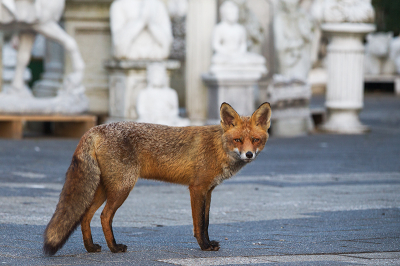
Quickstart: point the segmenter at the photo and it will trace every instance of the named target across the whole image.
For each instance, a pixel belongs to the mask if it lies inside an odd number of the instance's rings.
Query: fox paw
[[[208,246],[202,247],[200,248],[204,251],[218,251],[220,249],[219,242],[215,241],[210,241]]]
[[[111,250],[110,248],[111,252],[115,253],[119,253],[126,252],[127,250],[127,246],[122,244],[116,244]]]
[[[97,244],[94,244],[90,246],[85,246],[86,250],[90,253],[102,252],[101,251],[101,246]]]
[[[212,251],[218,251],[220,249],[219,242],[218,242],[214,240],[213,240],[209,242],[211,243],[210,244],[212,247],[213,248]]]

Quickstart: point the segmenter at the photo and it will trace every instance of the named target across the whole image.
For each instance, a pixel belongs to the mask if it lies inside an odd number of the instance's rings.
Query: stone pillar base
[[[35,82],[32,88],[33,94],[35,97],[42,98],[46,98],[53,97],[57,96],[58,91],[62,88],[62,79],[48,79],[44,78],[40,80],[36,82]]]
[[[279,137],[294,137],[307,135],[311,131],[313,130],[314,126],[311,116],[311,113],[308,107],[296,107],[298,108],[278,109],[272,109],[272,114],[273,116],[271,125],[271,135]]]
[[[201,75],[204,82],[208,87],[208,124],[220,123],[220,107],[223,102],[226,102],[232,106],[240,116],[250,116],[255,110],[255,88],[257,85],[258,78],[246,77],[247,78],[221,77],[217,77],[209,73]]]
[[[359,119],[358,114],[360,110],[354,109],[328,109],[328,119],[326,123],[320,128],[321,130],[333,133],[344,134],[361,134],[365,133],[369,131],[368,127],[362,124]]]
[[[144,60],[140,61],[126,60],[108,60],[105,65],[109,73],[109,118],[107,122],[136,120],[138,118],[136,110],[136,105],[138,93],[147,86],[147,66],[156,61]],[[176,60],[166,60],[162,62],[166,65],[168,77],[170,77],[172,70],[180,68],[180,62]]]
[[[310,85],[302,81],[287,79],[281,76],[275,75],[267,90],[267,98],[271,105],[272,111],[272,115],[271,132],[273,136],[284,137],[291,137],[302,136],[307,134],[315,128],[311,117],[311,113],[309,107],[309,101],[311,97],[311,90]]]

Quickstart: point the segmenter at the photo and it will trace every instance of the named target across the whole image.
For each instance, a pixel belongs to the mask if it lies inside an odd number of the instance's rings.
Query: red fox
[[[80,222],[85,249],[89,252],[101,252],[101,246],[93,243],[90,225],[93,216],[97,209],[106,201],[105,206],[101,214],[101,222],[107,245],[112,252],[126,252],[127,246],[116,243],[112,228],[112,220],[117,210],[129,195],[139,177],[181,184],[189,187],[192,212],[194,236],[202,250],[215,251],[220,249],[218,241],[210,241],[208,233],[211,193],[216,186],[239,171],[245,165],[254,160],[264,147],[269,136],[268,131],[270,125],[271,109],[269,103],[264,103],[249,117],[240,117],[229,104],[223,103],[220,109],[221,125],[182,127],[172,127],[160,125],[130,122],[119,122],[93,127],[82,137],[73,155],[72,160],[66,174],[66,179],[55,212],[45,230],[43,252],[48,255],[54,255],[64,244]]]

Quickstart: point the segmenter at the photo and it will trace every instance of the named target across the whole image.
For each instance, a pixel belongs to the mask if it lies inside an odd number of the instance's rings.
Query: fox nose
[[[253,157],[253,153],[249,151],[246,153],[246,157],[249,159],[251,159]]]

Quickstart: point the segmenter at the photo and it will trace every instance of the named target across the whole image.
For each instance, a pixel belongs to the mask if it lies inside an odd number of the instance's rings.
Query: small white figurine
[[[168,87],[168,80],[165,65],[161,63],[151,63],[147,69],[147,81],[148,85],[146,89],[140,91],[137,100],[137,112],[139,117],[138,122],[161,124],[172,126],[188,126],[191,122],[187,119],[179,118],[179,112],[178,95],[176,91]]]

